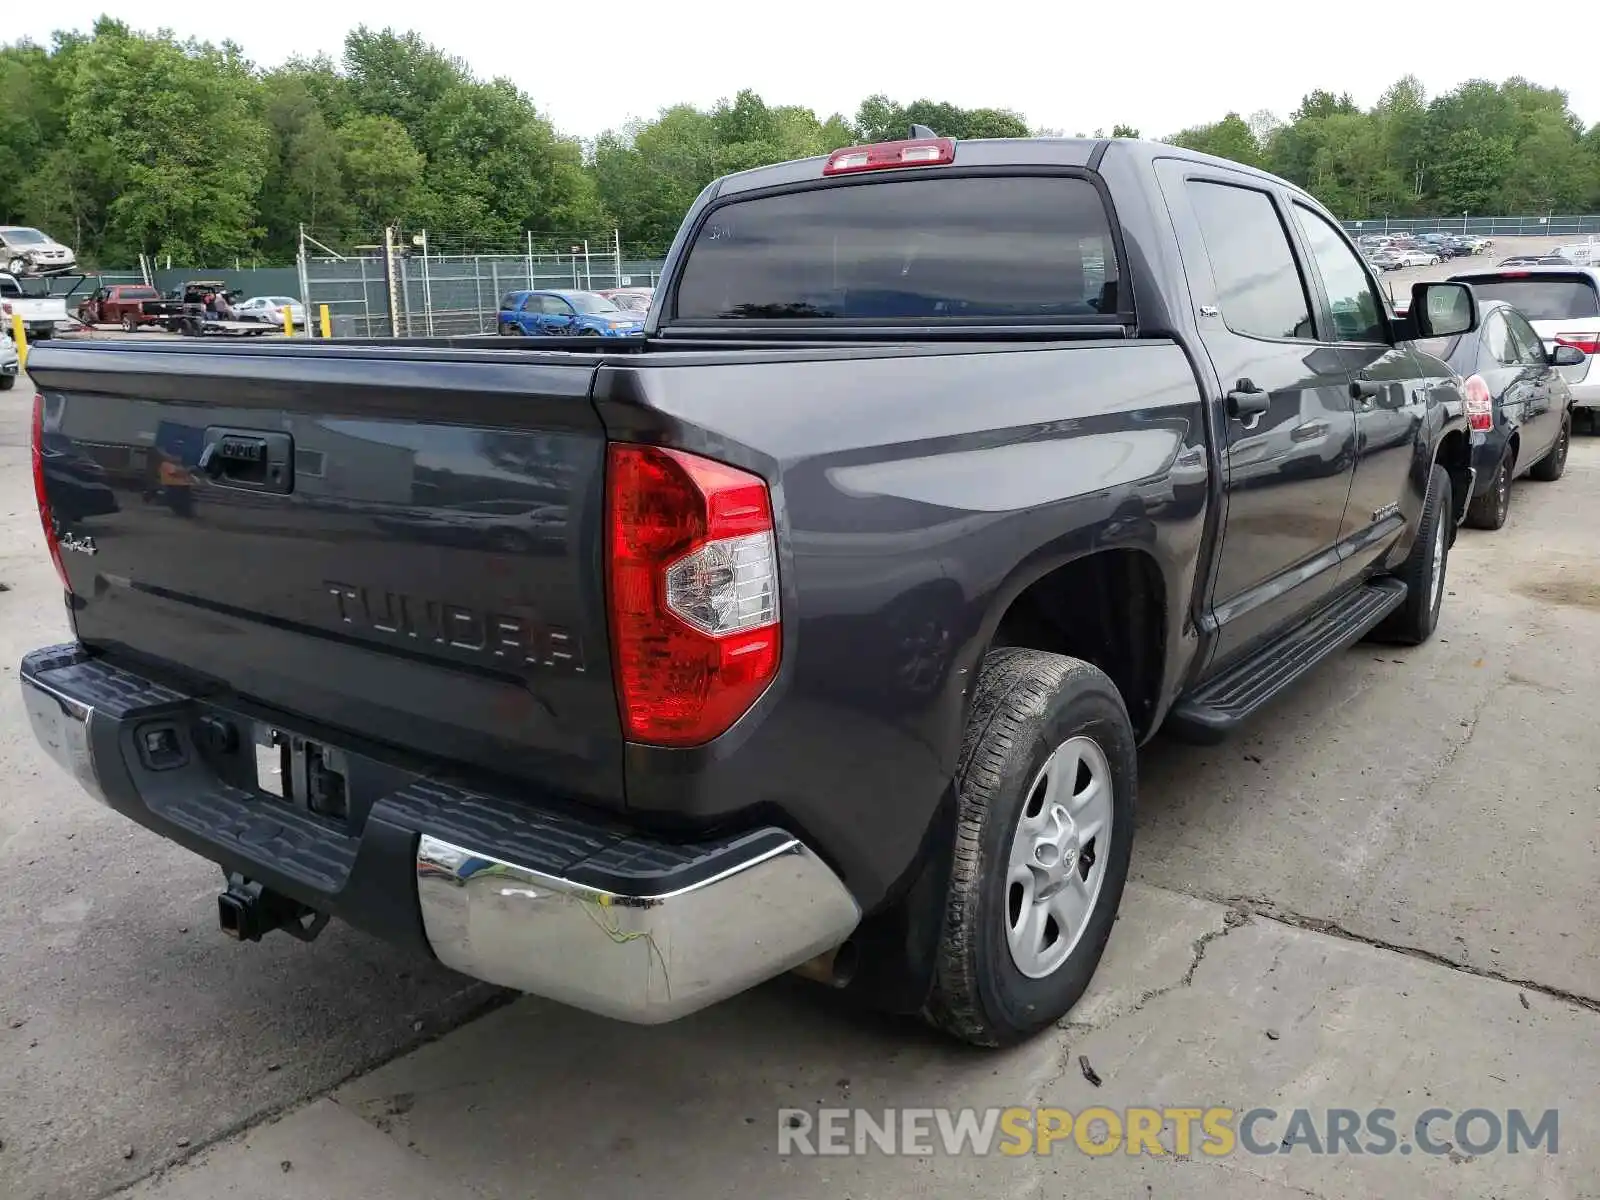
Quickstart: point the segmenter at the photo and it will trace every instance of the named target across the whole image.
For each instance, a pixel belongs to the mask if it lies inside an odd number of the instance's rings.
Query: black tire
[[[1450,477],[1444,467],[1436,463],[1432,469],[1417,537],[1407,558],[1394,575],[1407,585],[1406,601],[1377,628],[1376,636],[1399,644],[1418,645],[1428,640],[1435,630],[1444,595],[1449,552],[1452,540],[1452,494]]]
[[[126,333],[132,334],[138,331],[139,325],[135,318],[131,315],[123,315],[121,322],[122,329]]]
[[[8,391],[15,387],[17,376],[6,374],[0,376],[0,391]]]
[[[1541,482],[1554,482],[1560,479],[1564,473],[1569,450],[1571,430],[1571,416],[1565,416],[1556,442],[1543,458],[1533,466],[1530,472],[1530,479]]]
[[[520,336],[521,331],[517,326],[507,323],[501,323],[498,328],[499,335],[505,337],[513,337]]]
[[[1031,649],[1003,648],[989,652],[981,668],[957,774],[958,824],[934,984],[923,1015],[931,1024],[971,1044],[992,1047],[1016,1043],[1060,1020],[1082,996],[1102,956],[1122,895],[1130,863],[1137,775],[1136,738],[1119,692],[1103,671],[1080,660]],[[1108,851],[1103,850],[1104,871],[1077,941],[1060,964],[1041,977],[1032,979],[1017,968],[1007,937],[1010,901],[1007,878],[1012,842],[1041,771],[1056,749],[1075,736],[1091,739],[1103,754],[1111,789]],[[1093,840],[1075,864],[1094,863]]]
[[[1513,468],[1511,449],[1508,447],[1497,466],[1487,488],[1481,495],[1471,498],[1467,510],[1465,523],[1474,528],[1485,530],[1500,530],[1508,518]]]

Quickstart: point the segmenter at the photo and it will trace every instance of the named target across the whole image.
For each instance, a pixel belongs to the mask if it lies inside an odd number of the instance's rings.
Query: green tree
[[[924,125],[940,136],[962,139],[1028,137],[1031,130],[1022,116],[1012,111],[990,108],[966,109],[950,104],[923,98],[904,106],[880,94],[863,101],[856,115],[855,124],[863,142],[873,142],[905,138],[912,123]]]
[[[412,193],[421,180],[426,162],[399,121],[390,115],[361,115],[353,118],[336,131],[335,146],[343,189],[362,231],[373,231],[399,219],[418,202]]]
[[[1512,140],[1506,136],[1487,136],[1476,129],[1468,127],[1455,130],[1445,143],[1433,173],[1435,181],[1433,193],[1439,213],[1452,215],[1458,212],[1486,214],[1502,192],[1507,175],[1516,159]]]
[[[1230,112],[1220,121],[1213,124],[1191,127],[1166,140],[1172,144],[1248,165],[1259,166],[1262,161],[1261,149],[1245,121],[1235,112]]]
[[[103,253],[129,263],[142,250],[200,264],[246,251],[262,233],[256,222],[256,201],[267,170],[270,135],[258,115],[259,81],[238,48],[133,34],[123,24],[101,19],[89,41],[74,50],[63,89],[67,106],[67,136],[95,171],[102,194],[111,194],[102,235]]]

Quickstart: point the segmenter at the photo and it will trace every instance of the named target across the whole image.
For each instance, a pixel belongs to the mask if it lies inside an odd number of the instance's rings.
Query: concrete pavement
[[[623,1027],[527,998],[335,1091],[331,1097],[125,1193],[126,1200],[299,1200],[311,1196],[502,1200],[583,1195],[591,1200],[635,1200],[636,1196],[785,1198],[1022,1195],[1221,1197],[1582,1196],[1600,1177],[1600,1146],[1590,1134],[1600,1120],[1600,1014],[1582,1006],[1148,886],[1133,886],[1096,987],[1060,1033],[1006,1054],[971,1053],[910,1026],[849,1014],[820,992],[788,984],[767,988],[675,1025],[652,1030]],[[1083,1155],[1069,1139],[1046,1156],[780,1157],[779,1109],[860,1106],[879,1116],[886,1107],[941,1106],[1188,1106],[1271,1107],[1282,1116],[1260,1121],[1254,1138],[1279,1153],[1149,1158]],[[1474,1154],[1457,1146],[1431,1156],[1407,1135],[1418,1114],[1431,1106],[1454,1110],[1559,1110],[1558,1153]],[[1279,1147],[1291,1110],[1310,1110],[1392,1108],[1403,1137],[1391,1154],[1320,1157]],[[1440,1118],[1429,1130],[1436,1148],[1453,1137],[1453,1120]]]

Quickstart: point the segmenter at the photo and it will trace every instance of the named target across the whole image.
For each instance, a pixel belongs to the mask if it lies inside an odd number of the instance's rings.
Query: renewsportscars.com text
[[[1090,1155],[1200,1155],[1219,1157],[1237,1154],[1412,1155],[1555,1153],[1559,1152],[1559,1110],[1424,1109],[1409,1117],[1387,1108],[1276,1109],[1263,1107],[1241,1110],[1223,1107],[1090,1107],[1074,1112],[1061,1107],[1018,1107],[982,1109],[914,1108],[870,1110],[858,1108],[779,1109],[778,1150],[780,1155],[1037,1155],[1066,1152]]]

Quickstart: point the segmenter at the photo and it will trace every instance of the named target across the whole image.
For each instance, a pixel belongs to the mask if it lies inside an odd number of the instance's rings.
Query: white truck
[[[28,296],[13,274],[0,273],[0,314],[8,333],[12,330],[12,315],[20,315],[28,338],[32,341],[45,340],[54,334],[58,325],[70,322],[65,299],[61,297],[46,297]]]

